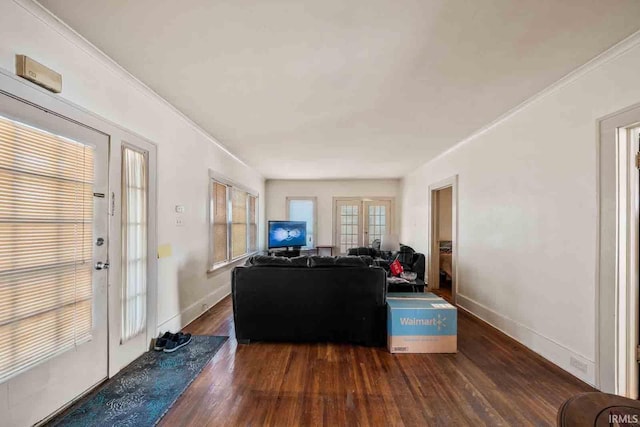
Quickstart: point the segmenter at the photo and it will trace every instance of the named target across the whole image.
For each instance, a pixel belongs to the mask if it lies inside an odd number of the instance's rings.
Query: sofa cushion
[[[399,252],[397,254],[397,258],[404,268],[410,268],[413,263],[413,259],[415,251],[411,247],[402,245]]]
[[[290,258],[291,265],[294,266],[304,267],[308,267],[309,260],[309,256],[300,256],[296,257]]]
[[[373,257],[377,257],[378,256],[378,252],[376,249],[368,247],[355,247],[357,248],[352,248],[348,249],[348,255],[351,256],[359,256],[364,255]]]
[[[365,261],[358,256],[340,256],[342,257],[337,257],[335,261],[335,264],[339,266],[355,266],[366,267],[368,266]]]
[[[385,259],[379,258],[377,258],[373,260],[373,266],[376,266],[381,267],[387,271],[387,272],[390,271],[390,261]]]
[[[363,260],[364,263],[368,266],[372,266],[374,262],[374,258],[370,256],[366,255],[360,255],[359,258]]]
[[[292,264],[290,258],[280,257],[276,257],[261,255],[257,255],[253,257],[252,265],[257,266],[291,266]]]
[[[328,256],[312,256],[310,257],[309,258],[309,267],[316,267],[335,266],[336,264],[336,260],[334,257]]]

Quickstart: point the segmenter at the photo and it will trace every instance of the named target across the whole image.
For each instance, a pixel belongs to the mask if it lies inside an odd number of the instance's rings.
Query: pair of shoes
[[[154,346],[154,350],[159,351],[163,351],[167,353],[173,352],[186,345],[190,342],[192,337],[190,333],[186,333],[179,332],[175,334],[169,332],[165,332],[164,334],[159,336],[156,340]]]
[[[159,351],[163,351],[168,341],[172,339],[173,338],[175,334],[172,333],[167,331],[163,334],[162,334],[157,338],[156,339],[154,345],[154,350]]]
[[[167,341],[163,351],[166,353],[171,353],[186,345],[191,341],[192,337],[191,333],[185,333],[179,332],[173,336],[171,340]]]

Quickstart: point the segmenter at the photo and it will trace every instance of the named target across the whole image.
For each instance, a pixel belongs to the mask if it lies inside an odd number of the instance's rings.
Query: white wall
[[[267,200],[266,205],[266,220],[282,220],[287,218],[286,203],[286,197],[317,197],[318,226],[317,245],[328,245],[333,243],[333,197],[395,197],[395,230],[399,230],[400,219],[401,215],[400,208],[401,181],[393,179],[384,179],[382,180],[267,180],[266,185]]]
[[[418,249],[427,250],[427,186],[452,175],[459,174],[458,301],[461,306],[487,320],[550,360],[588,382],[594,384],[597,202],[596,195],[597,119],[640,101],[640,80],[637,72],[640,68],[640,38],[636,35],[632,40],[585,67],[492,126],[405,177],[403,195],[402,235],[404,240]],[[571,356],[587,365],[587,372],[582,372],[569,364]]]
[[[181,327],[203,311],[204,305],[210,306],[230,291],[230,269],[224,269],[211,276],[207,276],[208,240],[207,208],[208,204],[208,170],[212,169],[259,192],[261,199],[261,224],[264,218],[264,179],[256,172],[221,149],[212,139],[169,105],[104,58],[81,39],[51,20],[25,2],[26,7],[9,0],[0,0],[0,67],[15,72],[15,54],[25,54],[63,74],[63,91],[60,96],[84,108],[149,139],[158,145],[158,241],[160,245],[171,244],[173,256],[159,260],[159,295],[158,322],[161,329]],[[185,227],[175,227],[175,205],[185,205]]]

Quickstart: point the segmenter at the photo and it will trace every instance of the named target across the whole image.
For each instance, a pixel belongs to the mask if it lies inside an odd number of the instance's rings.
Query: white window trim
[[[245,192],[250,196],[256,198],[255,213],[258,218],[259,210],[259,193],[252,189],[236,182],[210,169],[209,174],[208,198],[209,200],[209,249],[208,268],[207,273],[211,273],[243,260],[259,252],[258,242],[259,230],[259,220],[256,219],[257,230],[256,231],[256,250],[248,252],[232,259],[231,222],[232,209],[231,204],[231,190],[236,189]],[[213,263],[213,253],[214,249],[213,240],[213,190],[214,182],[227,186],[227,225],[228,229],[227,236],[227,243],[228,259],[217,263]],[[246,220],[247,228],[247,248],[250,248],[249,239],[249,217],[248,200],[247,203],[247,216]]]

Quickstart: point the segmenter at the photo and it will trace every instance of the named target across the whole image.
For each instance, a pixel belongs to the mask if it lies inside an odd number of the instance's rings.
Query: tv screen
[[[268,244],[269,248],[296,247],[301,247],[306,245],[306,222],[302,221],[269,221],[268,225],[269,239]]]

